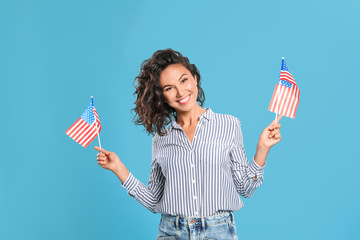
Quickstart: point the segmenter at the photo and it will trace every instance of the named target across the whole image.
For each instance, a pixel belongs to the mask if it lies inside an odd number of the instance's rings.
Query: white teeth
[[[191,96],[189,96],[184,99],[178,102],[182,103],[186,102],[189,98]]]

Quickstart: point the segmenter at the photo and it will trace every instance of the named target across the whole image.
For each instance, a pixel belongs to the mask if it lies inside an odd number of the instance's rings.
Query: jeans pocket
[[[231,223],[230,221],[229,226],[229,231],[233,239],[234,240],[238,240],[237,232],[236,227],[236,225]]]
[[[164,221],[161,217],[159,228],[159,231],[156,239],[159,240],[175,240],[179,239],[177,235],[176,230],[174,227],[174,224],[165,220]]]

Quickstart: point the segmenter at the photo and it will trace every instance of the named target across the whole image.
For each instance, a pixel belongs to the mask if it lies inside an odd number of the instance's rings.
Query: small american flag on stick
[[[296,113],[299,101],[299,97],[300,91],[293,77],[289,71],[287,65],[282,57],[282,63],[280,76],[275,88],[268,110],[277,114],[280,114],[287,117],[295,118]]]
[[[65,132],[68,136],[81,145],[85,148],[91,143],[96,136],[99,136],[99,134],[101,130],[101,126],[99,118],[93,102],[93,97],[91,97],[91,101],[85,111],[77,121]],[[99,143],[101,149],[100,139],[99,137]]]

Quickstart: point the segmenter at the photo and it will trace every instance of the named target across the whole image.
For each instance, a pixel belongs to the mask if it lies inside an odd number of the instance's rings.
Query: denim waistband
[[[224,212],[217,213],[211,216],[205,217],[189,217],[175,216],[167,214],[162,214],[161,217],[163,220],[169,222],[173,224],[178,228],[179,225],[185,225],[189,226],[190,224],[197,225],[201,225],[204,227],[205,225],[209,226],[210,225],[214,225],[228,222],[228,223],[232,224],[236,223],[234,221],[234,216],[232,211],[222,211]]]

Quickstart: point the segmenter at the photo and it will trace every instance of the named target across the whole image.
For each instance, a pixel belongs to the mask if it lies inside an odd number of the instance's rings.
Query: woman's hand
[[[100,148],[96,146],[94,147],[97,151],[101,151],[97,155],[97,160],[99,165],[104,168],[112,171],[117,175],[123,185],[124,181],[125,182],[128,177],[130,173],[123,163],[122,163],[117,155],[113,152],[108,151],[104,149],[100,149]]]
[[[280,130],[281,126],[279,123],[275,124],[275,119],[270,125],[263,130],[260,136],[258,144],[258,148],[262,148],[268,150],[270,150],[270,148],[279,142],[280,142],[281,138]],[[278,123],[283,116],[283,115],[280,115],[277,119],[277,121]]]
[[[121,162],[118,156],[113,152],[108,151],[104,149],[100,149],[100,148],[96,146],[95,149],[101,153],[98,153],[97,156],[97,160],[99,165],[104,168],[110,170],[114,172],[118,167],[121,163]]]
[[[256,153],[254,157],[255,162],[261,167],[265,165],[265,162],[269,151],[271,147],[275,145],[276,143],[280,142],[281,138],[280,129],[281,125],[279,123],[275,124],[275,119],[270,125],[263,130],[260,136],[258,141]],[[279,122],[283,115],[281,115],[277,118],[277,122]],[[256,177],[252,178],[255,179]]]

